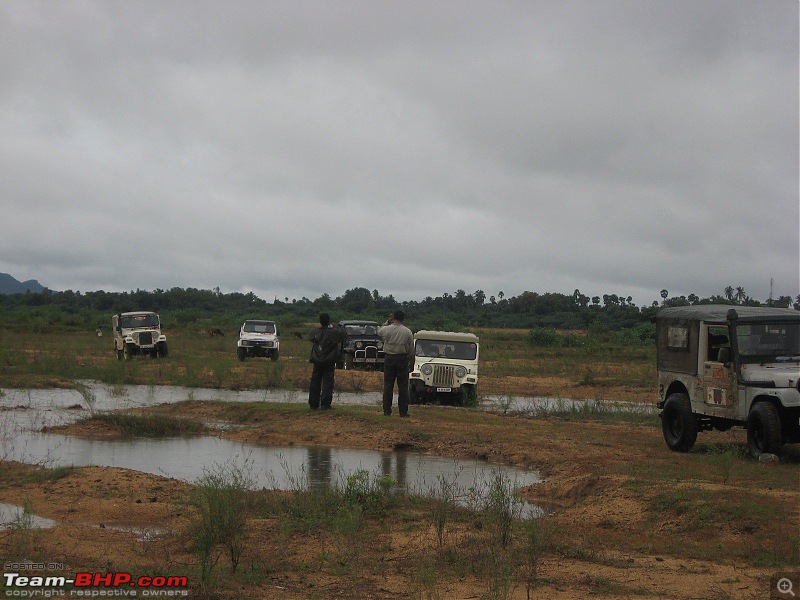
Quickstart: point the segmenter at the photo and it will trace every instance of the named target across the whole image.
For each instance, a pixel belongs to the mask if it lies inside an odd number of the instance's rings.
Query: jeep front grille
[[[147,331],[145,332],[140,332],[138,336],[138,343],[141,345],[151,345],[153,342],[153,338],[152,340],[153,335],[151,331]]]
[[[448,365],[434,365],[433,380],[433,386],[438,387],[452,387],[455,385],[454,376],[455,367]]]

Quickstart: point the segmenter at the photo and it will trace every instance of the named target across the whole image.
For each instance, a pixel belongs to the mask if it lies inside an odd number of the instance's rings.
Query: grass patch
[[[104,423],[117,429],[123,435],[127,437],[150,437],[154,438],[179,436],[203,432],[206,428],[201,422],[193,420],[158,414],[147,413],[143,414],[121,413],[101,413],[80,422],[94,421]]]

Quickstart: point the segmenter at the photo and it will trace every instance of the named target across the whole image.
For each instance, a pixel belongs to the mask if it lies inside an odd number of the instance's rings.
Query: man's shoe
[[[404,417],[403,418],[411,416],[407,413],[403,413],[405,414],[400,414],[400,417]]]
[[[321,410],[325,411],[326,410],[331,410],[334,408],[331,406],[321,406],[320,409]]]

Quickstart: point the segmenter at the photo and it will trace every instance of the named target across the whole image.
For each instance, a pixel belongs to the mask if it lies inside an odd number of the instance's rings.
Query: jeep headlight
[[[356,349],[360,349],[363,348],[363,342],[359,341],[355,344]]]
[[[384,349],[383,348],[383,343],[382,341],[378,341],[377,344],[377,348],[380,350]]]
[[[433,370],[433,367],[429,364],[425,364],[419,369],[423,373],[422,374],[427,376],[431,374]]]
[[[461,378],[465,377],[465,376],[467,372],[466,368],[463,366],[459,366],[455,369],[455,373],[456,377]]]

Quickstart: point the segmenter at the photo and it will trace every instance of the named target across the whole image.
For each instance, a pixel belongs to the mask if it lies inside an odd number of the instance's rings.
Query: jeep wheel
[[[474,407],[478,405],[478,399],[476,386],[471,384],[466,384],[462,386],[461,393],[461,404],[470,407]]]
[[[240,361],[245,361],[247,354],[247,352],[245,348],[239,347],[237,349],[237,356]]]
[[[691,404],[687,395],[682,393],[673,393],[667,399],[661,413],[663,436],[668,447],[674,451],[687,452],[694,446],[699,428],[698,422],[691,409]]]
[[[124,351],[124,358],[125,360],[129,360],[132,356],[134,353],[133,347],[134,348],[133,344],[126,344],[125,343],[123,353]]]
[[[747,423],[747,435],[750,454],[755,458],[764,453],[777,453],[782,445],[782,432],[780,416],[775,406],[768,402],[762,401],[755,404],[751,409]]]
[[[168,347],[166,342],[161,342],[157,344],[157,351],[153,355],[155,358],[156,354],[160,358],[165,358],[168,354]]]
[[[124,357],[124,351],[121,349],[116,349],[115,347],[115,351],[118,360],[122,360]]]
[[[420,402],[419,396],[416,389],[413,385],[409,384],[408,399],[409,397],[409,404],[419,404]]]
[[[276,349],[276,351],[272,352],[270,357],[272,361],[277,361],[279,358],[279,353]]]

